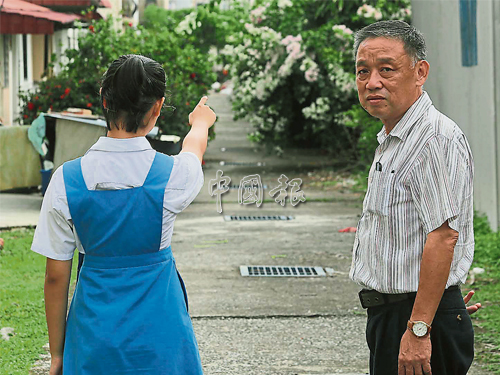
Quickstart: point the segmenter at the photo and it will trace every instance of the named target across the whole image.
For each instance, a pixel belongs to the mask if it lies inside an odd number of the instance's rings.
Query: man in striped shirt
[[[418,30],[401,21],[380,21],[357,31],[354,48],[356,65],[356,79],[360,103],[372,115],[380,119],[385,126],[378,135],[379,146],[369,173],[368,187],[354,245],[350,277],[364,288],[360,293],[361,304],[368,309],[367,340],[370,351],[370,373],[377,375],[466,374],[473,360],[473,329],[459,287],[466,279],[474,254],[473,221],[473,159],[468,143],[462,131],[454,122],[436,110],[423,87],[429,72],[424,38]]]

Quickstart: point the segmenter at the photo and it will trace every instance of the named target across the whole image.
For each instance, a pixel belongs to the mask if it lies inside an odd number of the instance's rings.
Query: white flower
[[[193,34],[191,32],[197,28],[197,21],[196,23],[197,14],[196,12],[192,12],[185,16],[185,17],[178,25],[175,30],[176,33],[181,34],[185,33],[189,34]]]
[[[281,9],[293,6],[293,2],[292,4],[291,0],[278,0],[277,6]]]
[[[329,101],[328,97],[320,97],[314,102],[309,106],[302,109],[305,118],[324,121],[328,119],[328,111],[330,110]]]
[[[316,68],[309,68],[305,73],[305,80],[311,83],[316,81],[318,77],[319,73],[319,70]]]
[[[278,70],[278,76],[283,78],[286,77],[290,75],[292,71],[292,67],[295,61],[295,59],[290,55],[289,54],[285,61],[280,67]]]
[[[368,4],[364,4],[363,6],[359,7],[357,11],[357,15],[362,16],[363,14],[365,18],[374,18],[375,20],[379,20],[382,18],[382,14],[380,11],[376,9],[372,6]]]
[[[267,8],[264,6],[260,6],[254,9],[250,12],[250,15],[257,18],[258,17],[262,17]]]
[[[226,55],[230,56],[234,54],[235,49],[232,45],[226,44],[223,49],[218,52],[222,55]]]
[[[265,80],[261,80],[257,82],[255,90],[255,95],[259,100],[263,100],[265,99],[266,89],[266,84]]]
[[[344,25],[334,25],[332,28],[333,31],[339,31],[343,33],[348,35],[352,35],[353,33],[353,31],[349,28]]]
[[[309,69],[317,69],[317,65],[316,62],[309,57],[306,57],[303,61],[300,67],[301,72],[302,71],[305,71]]]
[[[280,41],[281,44],[287,46],[292,43],[298,43],[302,42],[302,38],[300,34],[298,36],[294,37],[293,35],[289,35]]]

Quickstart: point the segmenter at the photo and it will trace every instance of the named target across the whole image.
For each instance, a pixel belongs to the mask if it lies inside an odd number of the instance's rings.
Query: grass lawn
[[[27,229],[0,233],[6,242],[5,248],[0,254],[0,327],[12,327],[16,331],[9,341],[0,340],[0,374],[19,375],[26,375],[42,352],[42,348],[48,341],[44,310],[43,289],[45,266],[45,258],[30,250],[34,229]],[[476,358],[496,374],[500,374],[500,232],[494,232],[489,229],[486,219],[479,217],[474,222],[475,229],[476,251],[473,266],[484,268],[486,272],[476,277],[473,288],[476,292],[474,299],[482,303],[484,307],[473,316],[479,350],[476,354]],[[76,260],[73,264],[73,280],[76,275]]]
[[[479,348],[476,354],[476,358],[495,374],[500,374],[500,231],[495,232],[491,231],[485,218],[481,217],[476,217],[474,221],[475,239],[476,243],[474,261],[472,267],[479,267],[485,269],[484,273],[476,276],[476,281],[472,289],[476,290],[475,302],[481,302],[484,308],[480,310],[473,316],[473,320],[475,327],[476,341],[480,343]]]
[[[5,248],[0,253],[0,327],[12,327],[15,331],[14,336],[7,341],[0,339],[0,374],[17,375],[26,375],[39,356],[43,352],[42,348],[48,341],[47,329],[45,319],[43,290],[46,258],[31,251],[30,248],[34,232],[33,228],[0,233],[0,237],[5,239]]]

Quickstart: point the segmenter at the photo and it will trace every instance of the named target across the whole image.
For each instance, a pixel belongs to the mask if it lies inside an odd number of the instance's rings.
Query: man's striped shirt
[[[447,287],[464,283],[473,259],[474,247],[473,224],[473,159],[466,137],[455,123],[435,109],[428,95],[424,92],[387,136],[384,127],[377,137],[380,144],[375,153],[375,157],[369,173],[368,189],[363,204],[363,212],[358,225],[353,251],[353,258],[350,273],[351,279],[366,288],[392,294],[414,292],[418,289],[421,258],[428,233],[438,228],[447,221],[450,227],[460,233],[454,252]]]

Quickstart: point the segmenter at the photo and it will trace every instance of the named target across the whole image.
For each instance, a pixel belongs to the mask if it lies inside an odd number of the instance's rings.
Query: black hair
[[[374,38],[381,37],[397,39],[403,42],[405,51],[408,55],[414,64],[419,61],[426,59],[427,53],[426,45],[423,35],[419,30],[403,21],[395,20],[391,20],[389,21],[380,21],[369,25],[360,30],[355,33],[354,50],[354,59],[356,59],[357,52],[360,44],[365,40],[369,38]]]
[[[144,119],[145,114],[151,109],[155,102],[165,96],[166,84],[166,78],[165,71],[159,63],[149,58],[139,55],[134,55],[130,54],[121,56],[112,62],[102,79],[102,88],[100,100],[106,121],[108,129],[111,130],[111,123],[118,127],[118,120],[122,123],[124,129],[128,132],[136,133],[139,128],[145,126]],[[104,98],[106,101],[106,107],[104,107]]]

